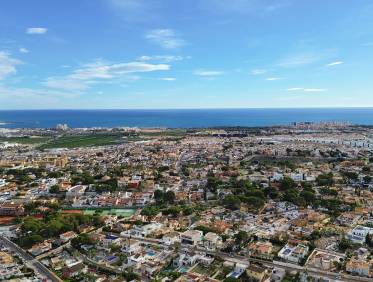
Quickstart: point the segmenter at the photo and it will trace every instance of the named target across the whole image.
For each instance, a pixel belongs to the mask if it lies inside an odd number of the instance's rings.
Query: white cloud
[[[75,93],[45,89],[34,89],[23,87],[15,87],[9,88],[11,87],[5,87],[0,85],[0,97],[3,99],[16,99],[14,100],[20,99],[20,100],[24,106],[25,99],[29,99],[30,101],[43,103],[46,99],[53,98],[72,98],[76,97],[77,93]]]
[[[294,91],[311,92],[326,92],[327,90],[328,89],[320,88],[307,88],[296,87],[292,88],[288,88],[287,91]]]
[[[8,76],[17,72],[16,67],[16,66],[21,64],[23,63],[19,60],[11,57],[9,53],[1,51],[0,52],[0,80],[4,79]]]
[[[267,70],[263,69],[253,69],[255,70],[251,70],[250,73],[252,75],[261,75],[267,73]]]
[[[111,64],[100,61],[94,63],[85,65],[81,68],[74,70],[71,74],[64,76],[47,78],[42,84],[51,88],[67,90],[77,90],[81,91],[89,88],[91,84],[98,83],[105,81],[109,81],[113,79],[126,78],[129,80],[137,80],[139,77],[129,74],[159,71],[165,71],[170,69],[170,65],[166,64],[153,64],[141,62],[117,63]]]
[[[19,47],[19,52],[22,53],[29,53],[29,50],[26,48],[21,47],[20,49]]]
[[[320,60],[320,56],[319,54],[309,53],[300,53],[302,54],[298,54],[290,55],[281,59],[280,60],[277,64],[278,66],[283,67],[289,67],[289,68],[293,67],[297,67],[311,64],[316,62]]]
[[[304,91],[307,92],[323,92],[327,91],[327,89],[319,88],[305,88]]]
[[[101,62],[97,62],[95,63],[86,65],[85,67],[74,71],[74,73],[70,76],[75,79],[81,79],[83,80],[100,78],[98,79],[105,79],[124,74],[144,72],[161,71],[169,70],[171,65],[165,64],[153,64],[141,62],[120,63],[112,64],[104,64]]]
[[[292,87],[294,88],[288,88],[287,91],[301,91],[302,90],[303,92],[304,88],[296,87]]]
[[[48,30],[47,28],[41,27],[29,27],[31,28],[27,28],[26,31],[27,34],[45,34]]]
[[[185,41],[184,40],[177,37],[175,31],[171,29],[156,29],[149,31],[145,36],[145,38],[158,45],[166,49],[175,49],[185,45]]]
[[[332,62],[326,65],[327,66],[329,67],[332,66],[340,65],[344,63],[343,61],[334,61],[336,62]]]
[[[177,79],[173,77],[163,77],[165,78],[160,78],[160,80],[167,81],[174,81]]]
[[[70,91],[74,90],[81,91],[85,90],[89,88],[89,82],[88,82],[81,80],[72,79],[71,77],[48,77],[42,84],[47,87],[55,89],[68,90]]]
[[[189,57],[178,56],[172,55],[159,55],[147,56],[145,55],[138,58],[139,61],[151,61],[167,63],[184,60],[186,58],[188,59]]]
[[[279,67],[292,68],[305,66],[321,62],[322,61],[329,60],[337,55],[337,49],[324,49],[314,48],[307,46],[305,51],[298,52],[292,53],[280,58],[275,65]],[[300,42],[301,45],[306,44],[301,42]]]
[[[270,77],[265,79],[268,81],[274,81],[281,80],[284,78],[278,77]]]
[[[213,77],[223,75],[224,73],[223,71],[213,70],[198,70],[194,71],[194,74],[198,76],[207,77]]]
[[[139,62],[131,62],[129,63],[124,63],[114,64],[110,66],[109,67],[109,71],[115,74],[133,73],[140,72],[164,71],[170,69],[170,65],[166,64],[154,64]]]

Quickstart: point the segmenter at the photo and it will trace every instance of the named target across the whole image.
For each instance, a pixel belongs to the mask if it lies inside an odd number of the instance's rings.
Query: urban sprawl
[[[328,122],[322,123],[303,122],[284,126],[253,128],[237,127],[194,129],[141,128],[69,128],[65,123],[49,129],[0,129],[0,281],[200,281],[373,281],[373,127]]]

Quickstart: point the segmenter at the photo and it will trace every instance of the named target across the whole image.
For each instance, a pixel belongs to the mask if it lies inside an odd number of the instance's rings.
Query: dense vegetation
[[[98,226],[102,223],[99,217],[94,215],[70,214],[66,215],[56,214],[51,214],[46,216],[42,220],[29,216],[23,219],[21,226],[21,230],[22,234],[19,239],[19,243],[22,247],[29,248],[34,244],[44,241],[45,239],[52,238],[56,237],[61,234],[68,231],[72,231],[79,232],[79,226]]]

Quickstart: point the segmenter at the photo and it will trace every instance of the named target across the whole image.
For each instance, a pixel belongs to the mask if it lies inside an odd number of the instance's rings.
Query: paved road
[[[0,242],[2,243],[8,248],[12,250],[18,254],[20,256],[31,266],[47,279],[50,281],[55,282],[63,282],[60,278],[47,268],[41,263],[17,245],[5,237],[4,236],[0,236]]]

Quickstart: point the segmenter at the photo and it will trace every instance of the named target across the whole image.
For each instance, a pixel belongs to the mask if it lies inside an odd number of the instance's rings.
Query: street
[[[55,282],[62,282],[62,280],[56,275],[41,263],[17,245],[8,239],[3,236],[0,236],[0,242],[6,246],[7,247],[15,252],[21,257],[33,268],[50,281]]]

